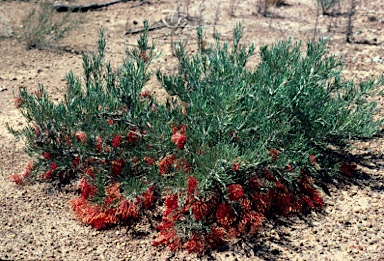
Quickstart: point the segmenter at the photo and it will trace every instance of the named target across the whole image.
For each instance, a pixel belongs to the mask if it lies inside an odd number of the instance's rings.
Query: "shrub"
[[[214,47],[203,49],[200,43],[198,54],[187,56],[183,43],[175,47],[180,66],[176,75],[165,75],[159,71],[157,77],[169,94],[179,97],[180,104],[157,104],[148,92],[140,92],[151,75],[146,72],[150,63],[155,57],[154,47],[147,44],[147,30],[140,36],[137,47],[127,51],[127,57],[120,69],[114,72],[104,58],[105,38],[101,30],[97,52],[83,56],[84,75],[82,79],[69,73],[67,77],[68,90],[63,102],[53,103],[42,86],[35,94],[22,89],[16,101],[22,113],[32,124],[19,132],[11,131],[26,138],[27,152],[37,160],[29,165],[23,175],[14,174],[12,178],[17,184],[36,179],[51,182],[58,180],[61,184],[77,179],[81,195],[71,201],[74,212],[81,221],[92,225],[97,229],[103,229],[118,223],[128,223],[144,214],[143,209],[150,209],[163,200],[164,211],[161,224],[157,228],[159,232],[153,245],[167,245],[172,251],[183,248],[191,252],[200,252],[226,242],[231,238],[257,232],[266,218],[277,214],[288,215],[299,212],[314,210],[324,205],[318,186],[328,179],[335,179],[341,175],[352,175],[356,166],[352,163],[339,161],[328,153],[336,148],[342,150],[346,148],[349,140],[370,137],[379,130],[381,121],[372,120],[376,104],[365,99],[382,81],[369,80],[359,84],[341,79],[341,61],[326,54],[326,42],[309,42],[305,49],[298,43],[283,41],[271,47],[260,48],[261,62],[254,70],[246,69],[247,59],[254,55],[255,47],[241,46],[242,26],[235,27],[232,46],[227,43],[221,44],[217,35]],[[202,42],[202,28],[198,28],[198,40]]]
[[[52,7],[53,3],[47,0],[39,2],[39,7],[29,12],[22,22],[23,27],[21,36],[21,40],[25,42],[27,49],[31,49],[35,48],[39,49],[43,48],[50,47],[59,40],[65,37],[71,30],[75,28],[79,21],[78,19],[74,19],[72,14],[69,12],[63,15],[61,14],[56,14]]]

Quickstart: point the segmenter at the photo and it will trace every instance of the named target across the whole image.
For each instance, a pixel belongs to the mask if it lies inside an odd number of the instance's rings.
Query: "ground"
[[[355,182],[329,188],[332,196],[324,195],[326,204],[323,211],[306,216],[267,222],[264,228],[257,237],[232,242],[228,248],[213,251],[202,257],[180,252],[175,254],[151,245],[155,233],[139,226],[134,228],[120,227],[105,231],[97,231],[76,221],[66,202],[76,195],[72,188],[57,190],[46,184],[37,184],[26,186],[16,186],[7,178],[10,174],[22,172],[29,159],[22,149],[23,143],[15,140],[5,127],[4,122],[17,129],[27,124],[15,106],[13,100],[19,88],[37,89],[39,83],[44,85],[53,98],[61,99],[66,89],[65,77],[69,70],[81,75],[81,52],[89,52],[95,49],[99,28],[104,27],[107,38],[107,56],[114,68],[118,67],[125,55],[124,50],[136,42],[137,35],[131,32],[139,29],[145,19],[149,19],[150,25],[161,25],[165,27],[150,32],[149,37],[163,54],[150,69],[172,71],[176,69],[175,58],[172,54],[171,42],[185,40],[191,53],[197,46],[195,29],[199,24],[204,26],[207,45],[212,42],[213,30],[220,31],[223,40],[232,40],[232,29],[240,21],[245,27],[243,44],[254,43],[257,48],[285,39],[308,41],[312,39],[328,38],[328,53],[342,57],[345,68],[345,76],[357,81],[382,75],[384,68],[384,4],[382,0],[358,1],[353,19],[353,43],[346,43],[346,30],[348,21],[345,15],[321,16],[315,0],[288,0],[281,6],[270,6],[265,10],[261,0],[236,1],[172,0],[127,1],[96,11],[80,14],[81,24],[65,38],[58,43],[42,50],[27,50],[21,37],[23,29],[21,21],[29,11],[38,6],[36,1],[0,1],[0,16],[5,17],[15,33],[11,37],[0,38],[0,241],[0,260],[226,260],[384,260],[384,195],[383,134],[355,144],[350,152],[358,158],[359,173]],[[165,99],[166,95],[154,78],[146,88],[155,92],[159,99]],[[350,0],[337,4],[337,13],[346,14],[350,8]],[[382,96],[372,98],[378,101],[377,118],[384,114]],[[73,0],[69,4],[90,4],[91,0]],[[258,61],[256,55],[248,66],[253,67]]]

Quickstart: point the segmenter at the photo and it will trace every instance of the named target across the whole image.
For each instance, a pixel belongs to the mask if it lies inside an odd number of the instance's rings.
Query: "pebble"
[[[372,60],[373,62],[382,63],[383,63],[383,59],[379,56],[375,56]]]

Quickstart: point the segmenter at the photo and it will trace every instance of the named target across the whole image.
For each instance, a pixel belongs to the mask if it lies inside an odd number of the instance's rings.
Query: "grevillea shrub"
[[[15,102],[31,125],[18,132],[9,129],[26,140],[26,151],[36,160],[28,165],[23,174],[15,174],[10,177],[18,184],[36,180],[65,184],[76,180],[81,194],[70,202],[77,219],[98,229],[105,229],[118,223],[127,224],[138,219],[151,208],[162,206],[163,216],[153,245],[167,245],[171,250],[185,249],[191,252],[201,252],[225,243],[232,238],[257,233],[265,219],[273,215],[289,215],[300,212],[315,210],[324,204],[319,186],[342,175],[353,176],[356,167],[355,163],[340,161],[334,155],[335,150],[342,151],[346,149],[349,140],[370,137],[380,129],[381,121],[372,120],[376,105],[365,98],[384,82],[371,80],[358,84],[341,78],[341,61],[326,53],[326,42],[310,42],[304,47],[299,43],[283,41],[260,50],[261,61],[250,70],[246,64],[256,47],[239,45],[243,30],[240,25],[235,27],[232,44],[222,44],[218,35],[210,48],[202,48],[202,28],[198,29],[199,51],[193,56],[186,55],[183,43],[175,46],[180,69],[173,75],[156,74],[158,79],[170,95],[177,96],[178,104],[157,104],[149,92],[141,92],[150,76],[146,70],[156,55],[153,47],[148,44],[146,31],[139,37],[137,47],[127,51],[127,57],[120,68],[114,71],[104,57],[105,43],[104,34],[101,30],[97,52],[83,56],[84,74],[82,78],[69,73],[67,77],[68,89],[63,101],[53,102],[41,86],[38,92],[31,93],[22,88]]]

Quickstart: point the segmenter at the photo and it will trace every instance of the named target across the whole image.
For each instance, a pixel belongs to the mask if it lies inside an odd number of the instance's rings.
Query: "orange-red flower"
[[[119,216],[123,221],[127,221],[130,218],[134,218],[134,219],[138,218],[138,207],[132,202],[130,202],[125,199],[123,199],[117,211],[117,213]]]
[[[95,185],[91,185],[84,179],[80,179],[78,184],[77,186],[80,190],[81,191],[81,195],[84,199],[88,199],[88,198],[93,196],[96,192],[96,190],[97,190]]]

